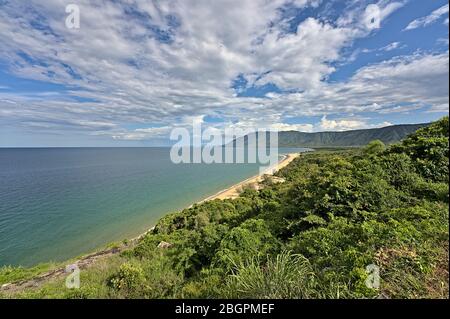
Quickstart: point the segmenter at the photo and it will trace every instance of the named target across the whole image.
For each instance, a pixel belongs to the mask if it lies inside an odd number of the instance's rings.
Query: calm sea
[[[0,265],[17,265],[30,266],[41,262],[60,261],[93,251],[111,242],[135,236],[150,228],[160,218],[169,212],[180,210],[229,186],[258,173],[259,166],[255,164],[174,164],[170,161],[169,148],[57,148],[37,149],[0,149]],[[284,149],[279,152],[284,153],[302,150]]]

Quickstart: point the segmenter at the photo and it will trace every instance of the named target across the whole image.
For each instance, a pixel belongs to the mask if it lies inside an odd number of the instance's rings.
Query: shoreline
[[[284,156],[275,166],[267,168],[264,172],[253,176],[231,186],[220,191],[215,194],[204,199],[194,204],[198,204],[217,199],[223,200],[226,199],[233,199],[238,197],[241,190],[245,187],[250,187],[258,183],[262,182],[265,176],[270,176],[277,172],[288,165],[296,158],[300,156],[300,153],[290,153],[282,155]]]
[[[219,199],[219,200],[232,199],[239,197],[239,195],[243,187],[250,187],[263,181],[264,177],[268,175],[272,175],[290,164],[294,160],[299,157],[301,153],[289,153],[287,154],[283,154],[284,157],[276,164],[272,167],[268,167],[265,171],[259,174],[255,175],[237,183],[226,188],[221,190],[215,194],[207,197],[201,200],[195,202],[183,209],[189,209],[195,205],[214,200]],[[157,221],[156,224],[151,227],[144,232],[132,238],[124,239],[129,241],[133,243],[141,239],[155,228]]]
[[[282,155],[285,156],[272,167],[268,167],[265,171],[226,188],[202,200],[196,202],[185,208],[187,209],[196,204],[200,204],[209,201],[218,199],[220,200],[237,198],[244,187],[248,187],[255,186],[264,180],[265,176],[270,176],[287,166],[295,159],[299,157],[301,153],[290,153]],[[144,232],[135,237],[122,239],[119,247],[108,247],[108,244],[99,249],[81,256],[74,257],[58,264],[62,265],[69,264],[76,265],[82,269],[87,268],[97,261],[117,254],[127,249],[131,248],[155,228],[156,224]],[[57,267],[29,279],[19,280],[15,282],[7,283],[0,285],[0,292],[12,292],[27,288],[40,286],[39,285],[44,282],[59,277],[66,274],[65,267]],[[36,266],[31,266],[30,269]]]

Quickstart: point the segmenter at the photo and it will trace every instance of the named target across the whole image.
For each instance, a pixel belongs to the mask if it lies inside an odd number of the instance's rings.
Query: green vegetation
[[[387,147],[380,141],[375,141],[361,149],[321,152],[304,154],[278,173],[286,182],[277,184],[268,182],[261,191],[246,189],[238,199],[206,202],[162,218],[152,232],[148,234],[133,248],[94,265],[81,273],[81,290],[64,289],[63,278],[44,285],[37,289],[18,292],[14,297],[101,298],[325,298],[448,298],[448,261],[449,145],[448,116],[430,126],[420,129],[398,144]],[[381,280],[379,290],[366,285],[368,264],[379,266]]]
[[[30,279],[42,273],[50,270],[56,267],[56,264],[40,264],[36,266],[31,268],[17,267],[5,266],[0,268],[0,285],[8,283],[21,281]]]

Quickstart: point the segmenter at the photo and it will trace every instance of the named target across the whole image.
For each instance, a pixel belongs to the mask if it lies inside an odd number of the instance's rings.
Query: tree
[[[375,141],[371,141],[363,150],[366,155],[374,155],[383,152],[386,148],[385,144],[380,140],[373,140]]]

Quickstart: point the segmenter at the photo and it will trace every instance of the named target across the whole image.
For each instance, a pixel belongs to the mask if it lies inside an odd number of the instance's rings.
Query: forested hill
[[[386,144],[393,144],[403,139],[420,128],[427,126],[428,124],[406,124],[402,125],[395,125],[381,128],[356,130],[337,132],[325,132],[309,133],[294,131],[279,132],[279,140],[278,142],[280,147],[342,147],[363,146],[374,140],[380,140]],[[244,140],[248,140],[246,136]]]
[[[281,147],[310,147],[333,146],[363,146],[374,140],[381,140],[383,143],[388,144],[396,143],[420,128],[425,126],[428,124],[411,124],[409,125],[397,125],[374,129],[368,129],[337,132],[328,132],[308,133],[292,131],[284,132],[279,132],[279,143]]]

